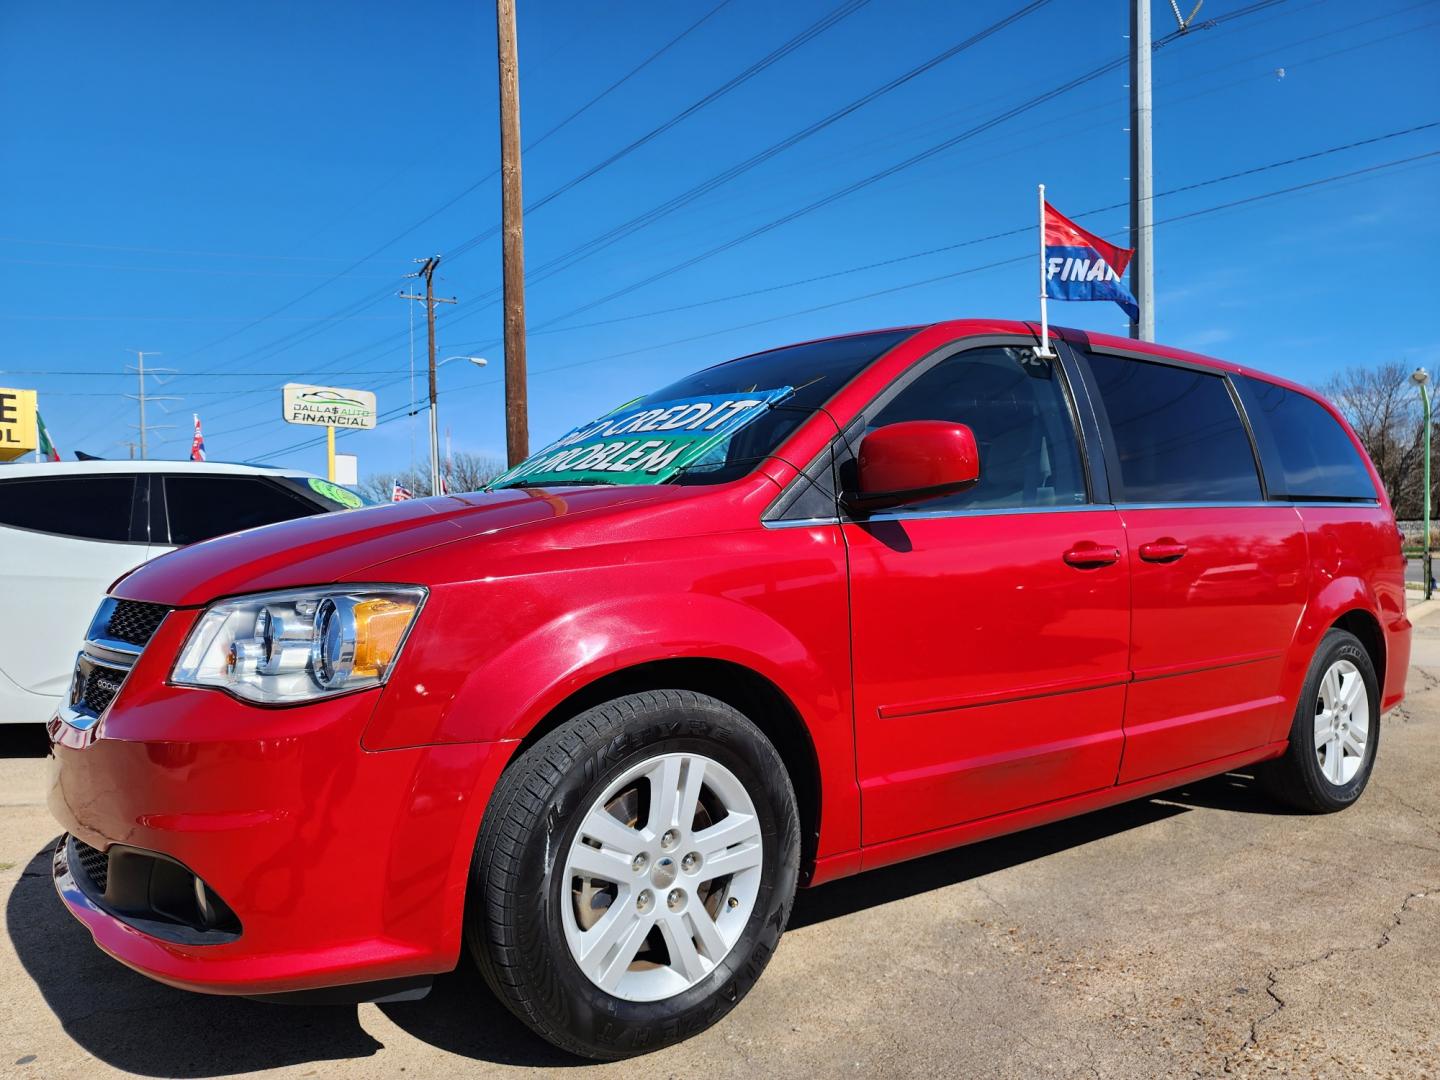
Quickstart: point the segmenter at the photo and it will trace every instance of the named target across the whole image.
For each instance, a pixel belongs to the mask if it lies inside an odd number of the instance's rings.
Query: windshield
[[[914,332],[906,329],[851,336],[773,350],[710,367],[632,401],[589,423],[580,425],[495,480],[487,488],[605,484],[716,484],[744,476],[871,362]]]

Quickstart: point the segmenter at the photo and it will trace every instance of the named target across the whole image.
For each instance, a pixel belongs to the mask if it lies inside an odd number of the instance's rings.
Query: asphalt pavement
[[[1440,1077],[1440,618],[1417,624],[1409,699],[1385,718],[1376,772],[1360,804],[1339,815],[1302,816],[1272,805],[1246,775],[1230,775],[1116,808],[801,893],[788,934],[756,989],[719,1027],[637,1063],[592,1067],[554,1052],[511,1018],[467,969],[443,979],[425,1001],[383,1006],[297,1007],[187,994],[152,983],[99,953],[53,895],[47,866],[57,830],[43,806],[44,744],[37,731],[0,730],[0,1072],[18,1077],[143,1076],[212,1077],[262,1071],[279,1077],[510,1076],[529,1072],[704,1077],[920,1076],[969,1077]]]

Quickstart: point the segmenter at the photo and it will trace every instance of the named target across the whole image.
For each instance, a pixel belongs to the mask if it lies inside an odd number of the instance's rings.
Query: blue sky
[[[151,392],[176,395],[150,456],[185,457],[192,411],[201,414],[212,459],[265,461],[324,471],[323,439],[280,421],[280,384],[293,379],[376,389],[382,413],[408,411],[411,316],[417,372],[425,359],[422,311],[395,296],[416,257],[444,253],[436,290],[461,302],[440,310],[440,355],[484,354],[489,370],[454,362],[440,373],[441,418],[457,449],[503,455],[498,224],[500,206],[493,12],[486,3],[6,4],[0,15],[0,330],[0,385],[34,388],[59,449],[125,457],[135,418],[131,348],[163,353],[149,362],[177,370]],[[670,214],[529,287],[532,444],[697,367],[767,346],[852,330],[969,315],[1035,316],[1035,278],[1033,233],[953,246],[1033,223],[1036,182],[1071,216],[1127,200],[1127,76],[1123,67],[766,233],[593,307],[594,302],[866,179],[1125,53],[1124,0],[1057,0]],[[1165,219],[1440,150],[1438,126],[1156,199],[1157,338],[1316,384],[1343,365],[1389,360],[1440,365],[1432,288],[1440,156],[1168,223]],[[1154,55],[1156,193],[1440,121],[1440,2],[1292,0],[1171,44]],[[713,14],[653,62],[524,156],[526,202],[532,204],[674,116],[841,6],[840,0],[633,0],[629,3],[520,0],[522,127],[528,145],[713,10]],[[1021,1],[871,0],[755,76],[527,216],[527,261],[532,271],[760,152],[1022,7]],[[401,418],[374,431],[340,438],[367,474],[425,460],[425,418]],[[1110,304],[1053,304],[1055,322],[1123,334],[1124,315]],[[1087,228],[1124,241],[1125,209],[1080,218]],[[1248,0],[1207,0],[1201,16],[1223,16]],[[1156,34],[1173,26],[1167,3],[1155,0]]]

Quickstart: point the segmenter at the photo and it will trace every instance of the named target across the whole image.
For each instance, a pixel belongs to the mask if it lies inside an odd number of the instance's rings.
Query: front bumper
[[[163,628],[93,732],[72,746],[55,738],[49,801],[51,811],[71,836],[102,853],[117,845],[163,856],[193,873],[233,910],[240,932],[175,940],[134,915],[115,911],[77,882],[63,843],[55,858],[55,882],[61,899],[105,952],[142,973],[180,988],[224,994],[276,994],[439,973],[454,968],[459,956],[465,888],[481,813],[513,743],[473,743],[367,752],[360,745],[364,729],[380,703],[379,690],[287,709],[262,709],[217,692],[164,686],[163,671],[145,672],[162,646]]]

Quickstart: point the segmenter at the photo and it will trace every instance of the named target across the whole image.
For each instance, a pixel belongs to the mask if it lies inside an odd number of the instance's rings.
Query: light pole
[[[1431,517],[1431,458],[1432,412],[1431,399],[1428,390],[1429,374],[1424,368],[1417,368],[1412,374],[1411,379],[1419,389],[1422,402],[1424,429],[1423,502],[1423,545],[1422,572],[1424,576],[1424,599],[1432,598],[1433,588],[1430,521]]]
[[[429,419],[431,476],[431,495],[440,494],[441,474],[439,460],[438,421],[438,395],[432,384],[430,415]],[[436,364],[436,370],[453,360],[465,360],[478,367],[487,366],[487,360],[482,357],[457,355],[448,357]]]

